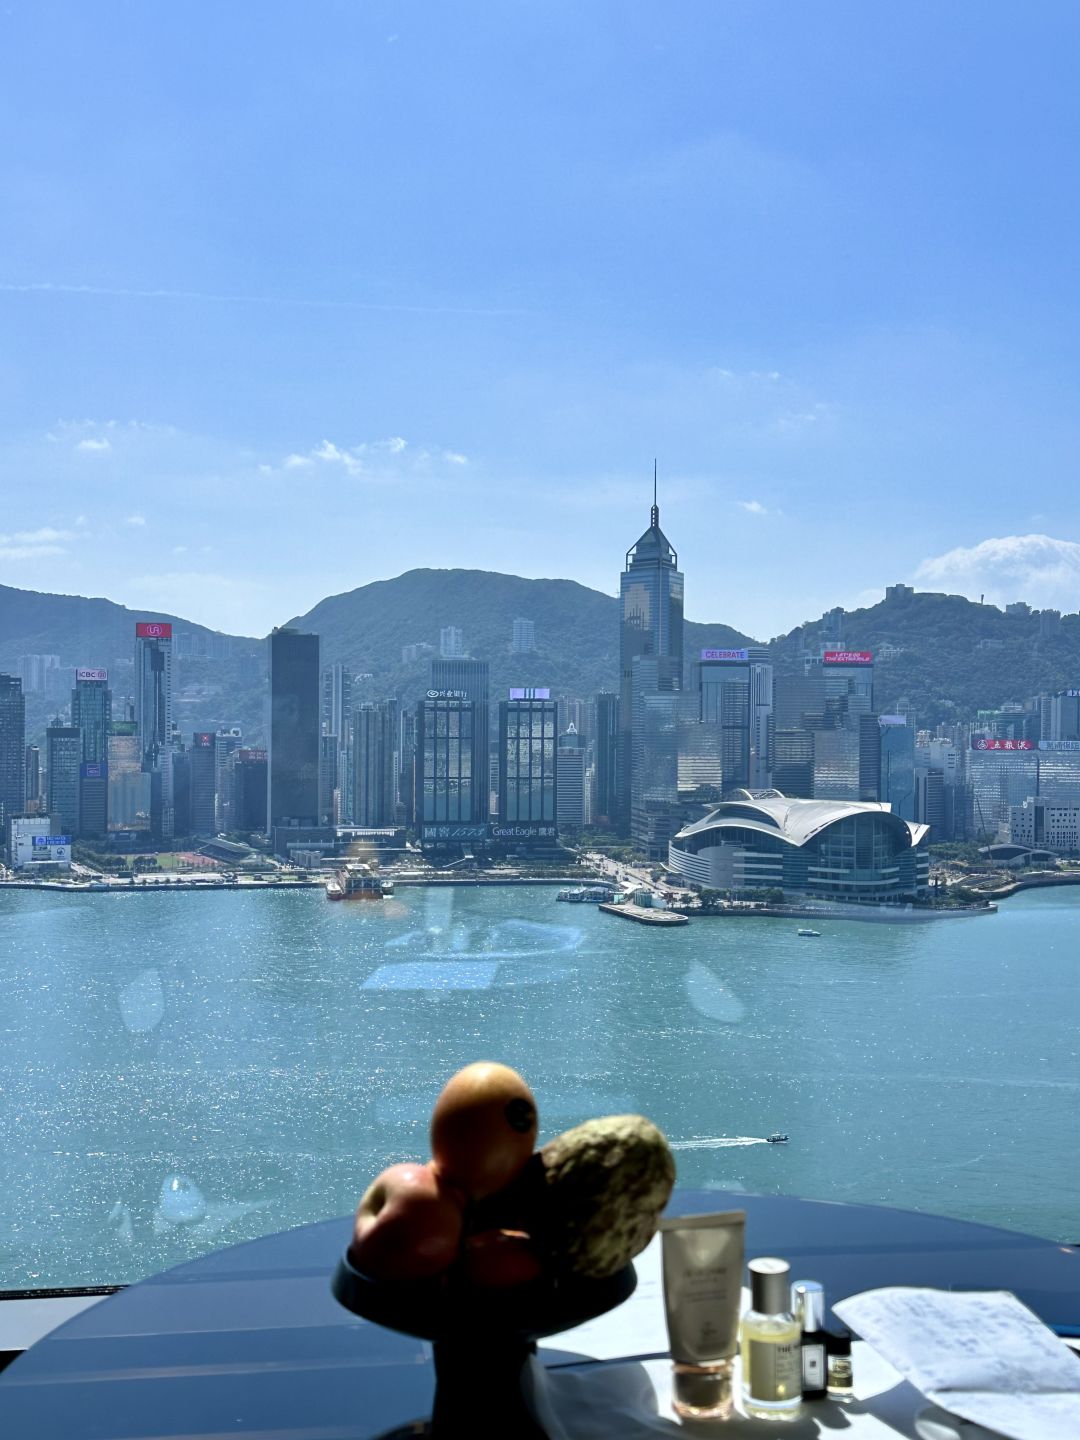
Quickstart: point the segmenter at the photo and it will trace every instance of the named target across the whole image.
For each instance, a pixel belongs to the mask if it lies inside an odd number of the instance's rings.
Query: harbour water
[[[459,1065],[484,1056],[515,1064],[537,1091],[544,1137],[595,1114],[639,1110],[661,1124],[676,1148],[681,1183],[918,1208],[1076,1241],[1080,1224],[1080,890],[1025,892],[988,917],[923,926],[823,921],[821,938],[799,938],[795,920],[700,920],[671,931],[622,924],[590,906],[558,906],[550,888],[401,890],[391,902],[328,905],[319,891],[50,895],[26,891],[0,893],[0,1289],[118,1283],[256,1234],[351,1210],[371,1176],[392,1160],[426,1156],[426,1118],[441,1083]],[[787,1146],[764,1143],[773,1129],[790,1135]]]

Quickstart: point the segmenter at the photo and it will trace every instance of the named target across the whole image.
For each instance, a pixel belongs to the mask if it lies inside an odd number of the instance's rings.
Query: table
[[[77,1316],[38,1342],[0,1376],[0,1435],[41,1440],[219,1440],[370,1440],[429,1411],[434,1385],[428,1345],[368,1324],[339,1307],[329,1293],[329,1276],[350,1234],[351,1218],[337,1218],[230,1247],[135,1284]],[[828,1304],[865,1288],[900,1283],[963,1289],[1009,1288],[1061,1334],[1080,1334],[1080,1252],[1045,1240],[959,1221],[877,1207],[748,1195],[727,1191],[678,1191],[668,1213],[747,1209],[747,1255],[778,1254],[792,1261],[793,1278],[814,1278],[824,1283]],[[663,1357],[667,1347],[655,1251],[639,1261],[639,1292],[622,1309],[543,1344],[540,1355],[550,1368]]]

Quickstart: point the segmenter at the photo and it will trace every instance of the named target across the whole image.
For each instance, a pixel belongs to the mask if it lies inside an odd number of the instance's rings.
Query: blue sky
[[[163,608],[228,630],[259,634],[325,596],[417,566],[464,566],[572,578],[614,592],[623,554],[646,523],[653,456],[659,457],[663,522],[687,574],[687,613],[770,637],[835,604],[867,603],[892,581],[1075,609],[1080,605],[1080,266],[1076,263],[1080,200],[1080,9],[1074,4],[724,0],[644,6],[585,2],[224,4],[9,0],[0,13],[0,582]]]

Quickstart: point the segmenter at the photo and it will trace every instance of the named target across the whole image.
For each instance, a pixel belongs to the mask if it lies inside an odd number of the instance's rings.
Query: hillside
[[[413,570],[391,581],[377,582],[325,600],[289,624],[321,635],[324,662],[347,661],[357,673],[371,672],[374,690],[406,698],[416,695],[427,685],[428,657],[403,666],[401,648],[414,643],[429,643],[437,655],[440,628],[453,623],[462,629],[467,652],[490,661],[493,699],[512,685],[544,685],[561,694],[584,696],[616,688],[619,627],[618,600],[569,580],[527,579],[480,570]],[[735,646],[747,643],[747,638],[724,624],[690,624],[686,628],[687,651],[706,646]],[[533,655],[510,655],[513,620],[519,616],[534,621],[537,650]]]
[[[359,697],[415,699],[428,682],[428,657],[403,665],[402,647],[423,641],[437,653],[441,626],[460,625],[469,653],[490,660],[493,699],[512,685],[548,685],[555,693],[585,697],[617,686],[618,599],[567,580],[537,580],[473,570],[416,570],[328,598],[289,623],[321,634],[324,663],[341,661],[365,676]],[[973,717],[977,710],[1025,700],[1039,693],[1080,685],[1080,615],[1065,615],[1055,634],[1041,635],[1039,615],[1017,616],[955,596],[921,593],[803,626],[770,643],[774,662],[781,673],[798,665],[802,651],[835,639],[846,648],[874,650],[879,709],[913,711],[921,725]],[[216,633],[163,612],[134,611],[107,600],[43,594],[0,586],[0,669],[14,670],[21,654],[59,653],[63,665],[108,665],[117,696],[129,693],[135,619],[171,620],[175,628],[205,638]],[[252,744],[264,739],[265,665],[262,642],[248,637],[224,637],[232,641],[230,658],[177,660],[177,717],[183,732],[238,722]],[[691,656],[704,646],[741,646],[748,639],[727,625],[686,622],[686,652]],[[29,729],[35,735],[67,699],[61,694],[28,696]],[[519,615],[535,622],[537,653],[510,655],[512,623]]]
[[[1080,614],[1063,615],[1056,635],[1041,636],[1039,615],[1009,616],[994,606],[977,604],[961,596],[919,592],[911,597],[844,614],[840,635],[834,625],[809,624],[772,643],[777,670],[790,669],[797,661],[798,652],[829,640],[840,640],[844,648],[875,652],[875,686],[878,709],[914,711],[920,726],[973,718],[977,711],[1080,685]],[[887,645],[900,651],[893,658],[880,654]],[[1001,642],[983,648],[979,642]]]

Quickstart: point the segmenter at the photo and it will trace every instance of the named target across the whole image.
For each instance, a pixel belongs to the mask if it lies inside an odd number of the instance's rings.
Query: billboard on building
[[[1027,739],[1001,739],[981,737],[973,737],[971,743],[972,750],[981,752],[990,751],[1030,751],[1035,749],[1035,742]]]
[[[557,839],[557,826],[550,823],[531,822],[527,823],[492,824],[490,830],[492,838],[498,840],[525,839]]]
[[[107,778],[107,765],[103,762],[81,762],[80,767],[80,778],[84,780],[98,780]]]
[[[1043,740],[1038,743],[1039,751],[1056,752],[1080,752],[1080,740]]]
[[[895,714],[884,715],[878,716],[879,725],[883,727],[888,726],[907,726],[907,715]]]
[[[151,621],[149,622],[136,622],[136,638],[157,639],[172,639],[172,622],[161,622]]]
[[[193,745],[203,748],[212,746],[214,739],[214,734],[207,732],[193,734]]]
[[[422,827],[422,844],[486,841],[489,835],[489,826],[483,822],[439,822],[437,823],[425,823]]]
[[[723,649],[707,648],[701,650],[700,656],[701,661],[728,663],[747,663],[749,658],[747,648]]]
[[[544,687],[528,687],[522,688],[513,686],[509,691],[509,700],[550,700],[550,688]]]
[[[76,668],[76,682],[107,681],[108,677],[108,670],[105,668]]]
[[[823,652],[823,664],[850,665],[869,665],[873,663],[873,652],[864,651],[835,650]]]
[[[462,689],[427,689],[426,698],[430,700],[457,700],[466,701],[469,697],[469,691]]]
[[[59,847],[67,845],[69,846],[71,842],[71,837],[67,835],[36,835],[32,837],[32,843],[35,848],[40,847]]]

